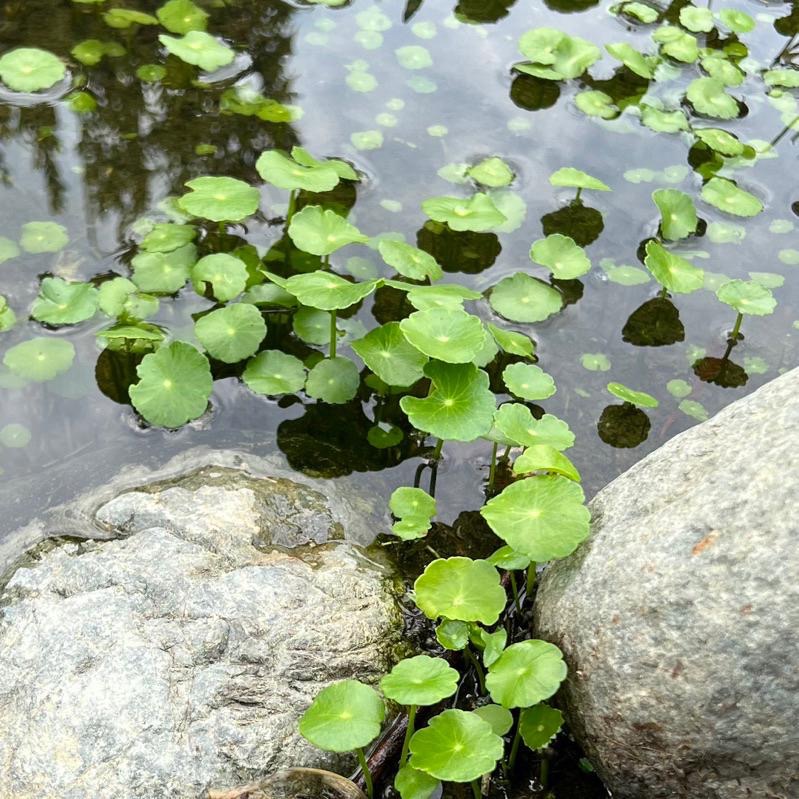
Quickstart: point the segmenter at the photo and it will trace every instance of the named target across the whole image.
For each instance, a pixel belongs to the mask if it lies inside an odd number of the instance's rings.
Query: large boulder
[[[592,537],[572,557],[546,570],[535,605],[537,634],[563,648],[570,674],[560,696],[572,729],[616,798],[626,799],[795,799],[799,794],[799,542],[799,370],[794,370],[732,405],[707,422],[676,437],[607,486],[592,502]]]
[[[93,522],[75,530],[86,509],[61,515],[73,520],[67,536],[54,527],[15,564],[0,601],[0,796],[18,799],[199,799],[208,789],[248,783],[285,766],[346,767],[341,757],[316,751],[297,734],[298,718],[318,691],[334,680],[350,677],[373,681],[391,665],[402,645],[403,624],[395,599],[396,580],[389,568],[346,539],[355,499],[326,484],[327,497],[306,481],[255,475],[247,469],[194,464],[192,469],[120,494],[94,509]]]

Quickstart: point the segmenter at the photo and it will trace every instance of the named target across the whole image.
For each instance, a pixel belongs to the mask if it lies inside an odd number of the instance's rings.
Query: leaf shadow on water
[[[462,232],[453,231],[445,224],[429,221],[417,232],[417,246],[434,257],[445,272],[453,273],[476,274],[486,270],[494,264],[501,251],[502,247],[496,234],[492,233],[466,231]]]

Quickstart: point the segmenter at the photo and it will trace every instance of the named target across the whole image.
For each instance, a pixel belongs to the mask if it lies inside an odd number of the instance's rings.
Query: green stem
[[[218,231],[220,236],[224,236],[226,233],[226,223],[223,221],[219,221],[218,224]]]
[[[658,295],[662,298],[668,298],[668,291],[666,287],[663,287]]]
[[[436,461],[440,460],[442,453],[444,443],[443,439],[439,438],[432,456],[432,460]]]
[[[581,198],[582,188],[578,188],[577,191],[575,199],[575,201],[580,201]]]
[[[495,482],[497,461],[498,443],[494,442],[492,450],[489,474],[488,487],[489,491],[493,491]]]
[[[290,223],[296,209],[296,204],[297,194],[296,190],[291,190],[289,197],[289,202],[286,217],[286,224]]]
[[[514,768],[518,752],[521,739],[520,726],[518,722],[517,723],[515,734],[513,739],[508,762],[509,771]]]
[[[368,766],[367,760],[363,748],[358,748],[356,751],[358,761],[362,771],[366,789],[367,796],[372,799],[374,793],[372,776]]]
[[[519,597],[517,583],[515,575],[512,570],[508,572],[510,578],[510,582],[515,606],[516,606],[517,611],[521,616],[521,605]]]
[[[482,799],[482,790],[479,779],[476,779],[471,782],[474,799]]]
[[[410,705],[408,712],[408,718],[407,727],[402,748],[400,760],[400,766],[404,765],[407,759],[408,755],[410,741],[414,731],[414,725],[417,709],[417,705]]]
[[[336,357],[337,353],[337,315],[336,310],[330,311],[330,334],[329,357],[332,359]]]
[[[539,782],[540,782],[542,791],[547,789],[549,778],[549,759],[544,753],[539,765]]]
[[[329,271],[330,265],[330,256],[329,254],[322,257],[322,267],[325,271]]]
[[[485,675],[482,667],[468,645],[464,650],[465,658],[471,663],[475,670],[478,680],[479,687],[481,694],[486,694],[485,679]]]
[[[502,461],[506,463],[508,459],[512,448],[512,446],[508,445],[505,449],[500,459]]]
[[[531,562],[527,569],[526,590],[526,594],[528,598],[531,596],[532,590],[535,584],[536,576],[536,568],[537,564],[535,562]]]
[[[731,333],[730,338],[734,341],[738,340],[743,319],[743,314],[739,313],[736,319],[735,325]]]

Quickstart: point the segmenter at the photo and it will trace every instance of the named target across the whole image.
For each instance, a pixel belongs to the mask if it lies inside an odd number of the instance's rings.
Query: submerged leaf
[[[56,252],[64,248],[69,241],[66,229],[60,224],[49,221],[33,221],[23,224],[21,234],[20,245],[24,251],[33,254]]]
[[[71,342],[62,338],[36,337],[11,347],[4,355],[3,362],[15,375],[36,382],[43,382],[51,379],[69,370],[74,360],[75,354],[75,348]]]

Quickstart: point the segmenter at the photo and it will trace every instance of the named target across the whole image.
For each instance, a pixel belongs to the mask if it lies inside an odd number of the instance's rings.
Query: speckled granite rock
[[[799,490],[799,370],[794,370],[732,405],[707,422],[676,437],[602,490],[592,503],[593,536],[574,556],[547,569],[538,593],[536,633],[564,649],[571,673],[560,696],[572,728],[615,796],[624,799],[792,799],[799,797],[799,530],[796,507]]]
[[[403,638],[391,572],[344,538],[346,517],[330,508],[347,505],[342,496],[327,498],[311,486],[286,479],[255,478],[238,469],[210,466],[120,495],[96,510],[96,526],[82,537],[48,538],[31,550],[6,585],[0,603],[0,796],[24,799],[197,799],[210,788],[246,783],[285,766],[341,767],[341,759],[311,748],[297,733],[297,719],[318,691],[332,680],[353,676],[373,681],[389,666]]]

